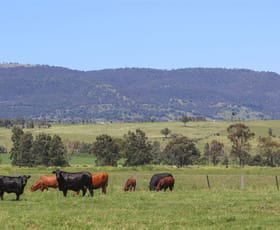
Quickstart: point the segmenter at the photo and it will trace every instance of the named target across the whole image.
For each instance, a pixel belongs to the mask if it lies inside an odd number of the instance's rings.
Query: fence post
[[[241,175],[241,190],[244,190],[244,175]]]
[[[275,176],[277,189],[279,192],[279,187],[278,178],[279,177]]]
[[[208,189],[210,190],[211,187],[210,186],[209,178],[208,175],[206,176],[207,180]]]

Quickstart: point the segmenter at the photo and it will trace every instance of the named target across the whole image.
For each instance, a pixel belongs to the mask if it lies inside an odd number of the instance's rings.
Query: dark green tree
[[[36,166],[39,165],[49,166],[49,155],[51,140],[52,139],[50,135],[43,133],[39,133],[41,134],[37,135],[33,143],[32,154],[32,164]]]
[[[136,132],[133,132],[129,131],[127,135],[124,136],[124,147],[123,152],[126,159],[125,164],[127,166],[135,166],[147,164],[151,163],[152,159],[152,146],[151,144],[146,136],[145,132],[139,129],[136,129]]]
[[[254,133],[250,131],[249,127],[241,123],[231,124],[227,129],[228,134],[228,138],[232,143],[232,148],[230,153],[232,158],[238,158],[241,166],[245,165],[248,161],[250,157],[249,152],[251,146],[248,141],[254,137]]]
[[[48,165],[51,166],[68,166],[69,164],[67,157],[67,152],[66,148],[63,143],[60,136],[56,135],[54,135],[51,139],[50,144],[49,155],[49,160]]]
[[[117,162],[120,158],[120,148],[116,141],[110,136],[108,135],[104,134],[99,136],[98,137],[97,135],[96,140],[93,144],[91,151],[96,157],[96,164],[98,165],[105,166],[103,165],[117,166]]]
[[[272,128],[269,128],[268,130],[268,134],[271,138],[273,136],[273,132]]]
[[[18,155],[17,156],[17,165],[20,166],[31,166],[32,153],[33,137],[31,133],[27,132],[28,133],[25,133],[21,136],[19,146],[19,150],[20,150]]]
[[[182,116],[180,120],[184,123],[184,126],[186,126],[186,123],[190,121],[190,118],[188,116],[184,115],[185,116]]]
[[[154,164],[160,164],[162,160],[160,145],[161,144],[157,141],[154,141],[152,144],[152,149],[151,151],[152,159],[151,163]]]
[[[171,130],[167,128],[165,128],[161,130],[161,134],[164,135],[165,138],[167,138],[167,137],[171,132]]]
[[[171,140],[166,146],[163,152],[164,158],[167,164],[174,165],[179,166],[177,167],[182,167],[185,165],[192,165],[195,161],[195,160],[199,158],[200,154],[198,149],[196,147],[194,142],[190,139],[184,136],[181,136]]]
[[[12,165],[18,165],[18,159],[20,156],[21,152],[20,145],[21,137],[22,137],[24,133],[22,129],[18,127],[13,127],[12,132],[12,136],[11,138],[13,145],[10,151],[10,157]]]

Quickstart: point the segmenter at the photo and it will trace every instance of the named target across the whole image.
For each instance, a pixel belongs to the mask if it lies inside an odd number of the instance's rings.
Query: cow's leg
[[[16,199],[18,202],[20,194],[16,193]]]
[[[106,194],[106,185],[103,185],[102,188],[102,193],[105,194]]]
[[[3,199],[4,192],[2,191],[0,191],[0,196],[2,201]]]
[[[65,198],[67,195],[67,191],[69,190],[65,189],[67,190],[63,190],[63,194]]]
[[[85,196],[86,192],[87,189],[84,187],[82,189],[82,196]]]
[[[89,191],[92,198],[94,195],[94,193],[93,188],[88,188]]]

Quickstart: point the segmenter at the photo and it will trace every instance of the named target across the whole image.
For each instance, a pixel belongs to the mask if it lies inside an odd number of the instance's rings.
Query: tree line
[[[122,139],[116,139],[106,134],[98,136],[89,151],[96,156],[96,165],[111,165],[115,166],[120,158],[125,158],[124,166],[134,166],[148,164],[162,164],[175,165],[179,167],[196,164],[211,164],[216,165],[220,164],[228,166],[230,162],[236,162],[241,166],[247,165],[266,166],[280,166],[280,144],[276,137],[272,134],[272,129],[268,129],[268,136],[264,137],[258,137],[257,142],[257,152],[253,155],[250,153],[251,147],[250,141],[256,136],[250,129],[250,128],[242,123],[237,123],[230,125],[227,129],[227,137],[231,143],[230,153],[226,153],[222,142],[215,140],[205,144],[203,152],[201,154],[196,145],[196,141],[179,134],[172,134],[171,130],[167,128],[162,129],[161,132],[165,138],[169,140],[165,147],[161,151],[160,143],[156,141],[152,143],[147,138],[145,134],[142,130],[138,129],[134,132],[129,131],[127,135]]]
[[[35,166],[39,165],[50,166],[64,166],[69,165],[69,157],[71,153],[79,152],[83,152],[91,154],[95,157],[95,164],[101,166],[109,165],[112,166],[117,166],[121,161],[124,166],[137,166],[149,164],[162,164],[173,165],[180,167],[197,164],[211,164],[216,165],[221,164],[227,166],[232,162],[238,162],[241,166],[248,165],[271,166],[280,166],[280,144],[277,139],[272,133],[272,129],[269,129],[268,136],[258,138],[257,154],[250,155],[251,146],[250,141],[254,138],[255,134],[245,125],[241,123],[231,124],[227,129],[228,134],[227,137],[231,142],[232,145],[229,153],[225,153],[224,144],[216,140],[206,143],[202,153],[198,150],[196,141],[180,134],[174,134],[167,128],[162,129],[161,132],[168,141],[163,149],[158,141],[153,142],[149,141],[144,131],[137,129],[134,131],[130,131],[121,138],[115,138],[107,134],[99,135],[91,144],[77,141],[71,142],[63,142],[61,138],[57,135],[51,136],[47,134],[41,133],[34,138],[30,132],[25,132],[19,127],[12,128],[12,137],[13,147],[11,148],[10,155],[12,161],[12,165],[23,166]]]

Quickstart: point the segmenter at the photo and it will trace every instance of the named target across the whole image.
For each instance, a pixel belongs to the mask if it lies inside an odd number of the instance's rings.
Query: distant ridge
[[[7,68],[22,67],[34,67],[37,65],[27,64],[12,63],[0,63],[0,68]]]
[[[176,120],[183,115],[194,116],[201,116],[216,120],[228,120],[233,118],[240,120],[265,119],[280,119],[280,75],[272,72],[261,72],[244,69],[204,68],[190,68],[170,70],[164,70],[144,68],[130,68],[108,69],[93,71],[81,71],[45,65],[29,65],[14,63],[1,63],[0,68],[0,118],[15,118],[38,119],[42,118],[55,121],[76,122],[89,121],[93,122],[120,121],[163,121]]]

